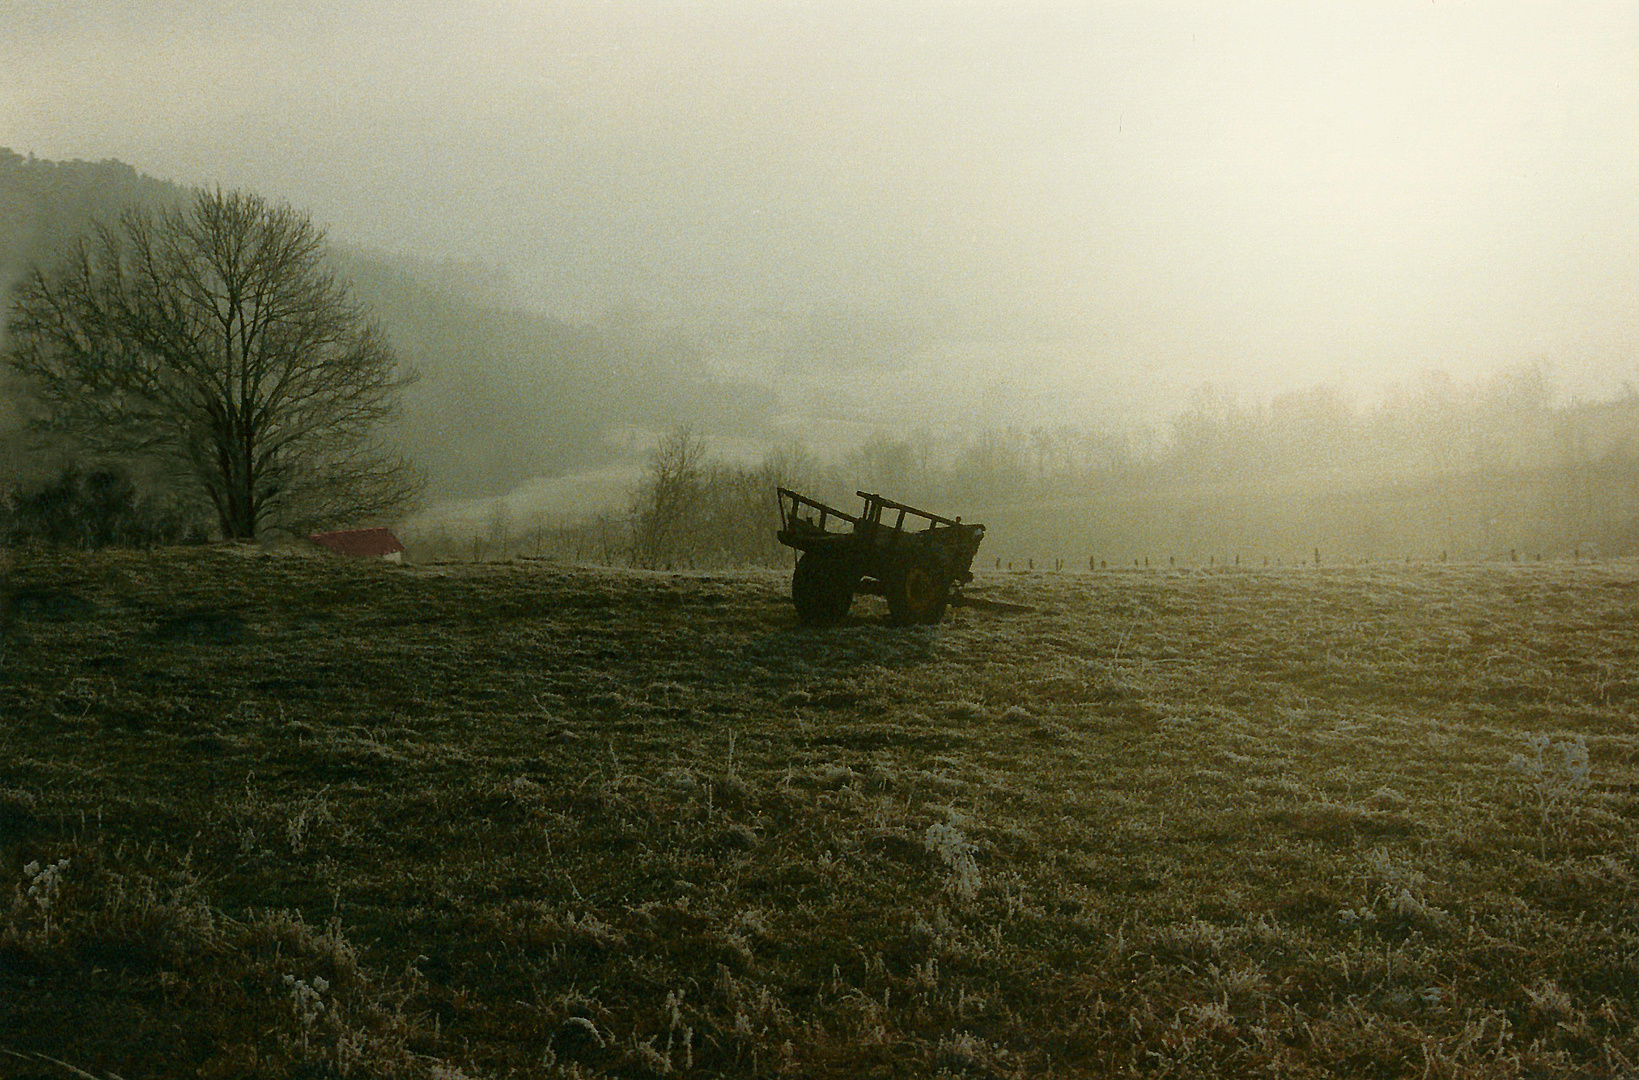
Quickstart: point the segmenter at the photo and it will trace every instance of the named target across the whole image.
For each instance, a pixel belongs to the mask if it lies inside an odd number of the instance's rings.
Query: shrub
[[[644,567],[782,565],[788,557],[775,538],[780,523],[773,490],[788,481],[786,471],[792,467],[787,460],[774,455],[757,468],[707,459],[707,444],[682,427],[665,436],[651,455],[645,479],[631,494],[630,549],[633,564]]]
[[[55,478],[31,489],[21,489],[0,500],[0,541],[10,544],[34,543],[63,548],[149,547],[157,544],[198,543],[208,538],[202,521],[177,501],[140,492],[128,474],[115,466],[98,466],[86,471],[71,465]]]

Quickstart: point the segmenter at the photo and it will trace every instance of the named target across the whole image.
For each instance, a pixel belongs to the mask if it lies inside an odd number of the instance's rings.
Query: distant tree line
[[[755,467],[713,460],[705,442],[679,430],[661,441],[630,504],[623,549],[635,565],[783,564],[790,556],[771,539],[778,522],[772,488],[785,483],[849,511],[857,508],[856,490],[874,491],[940,512],[996,522],[992,546],[1012,544],[1081,565],[1100,550],[1130,559],[1136,550],[1208,559],[1211,552],[1309,550],[1316,545],[1350,556],[1455,553],[1467,558],[1513,552],[1639,551],[1639,392],[1600,402],[1559,402],[1546,367],[1532,364],[1468,386],[1437,375],[1364,405],[1326,385],[1247,404],[1220,387],[1202,387],[1162,433],[1142,429],[1096,430],[1071,426],[991,429],[960,437],[879,434],[826,463],[800,447],[783,449]]]
[[[1080,495],[1092,490],[1216,483],[1267,475],[1353,471],[1402,476],[1539,469],[1620,456],[1639,444],[1639,393],[1600,403],[1557,403],[1547,368],[1533,364],[1466,387],[1443,375],[1430,375],[1415,389],[1394,388],[1364,406],[1343,391],[1326,385],[1280,394],[1266,401],[1244,401],[1230,389],[1212,384],[1199,387],[1161,429],[1117,424],[1102,429],[1071,425],[988,429],[964,436],[937,436],[925,431],[901,435],[876,434],[842,457],[832,472],[840,485],[874,486],[918,497],[988,505]]]
[[[1217,387],[1202,388],[1174,421],[1171,441],[1141,474],[1160,484],[1291,486],[1293,478],[1308,478],[1319,513],[1350,516],[1360,524],[1355,547],[1369,551],[1374,535],[1457,549],[1474,556],[1526,549],[1540,552],[1639,551],[1639,394],[1631,386],[1607,401],[1561,401],[1545,364],[1520,366],[1465,386],[1443,375],[1429,375],[1413,388],[1395,388],[1364,407],[1329,386],[1278,396],[1266,403],[1243,403]]]
[[[1571,429],[1593,418],[1582,405],[1557,406],[1550,372],[1543,364],[1514,368],[1472,385],[1460,385],[1444,374],[1428,374],[1414,387],[1395,386],[1364,407],[1339,389],[1324,385],[1277,395],[1266,402],[1242,402],[1233,392],[1215,384],[1200,387],[1171,422],[1171,440],[1159,463],[1174,475],[1204,479],[1291,470],[1362,469],[1439,472],[1539,466],[1563,458]]]

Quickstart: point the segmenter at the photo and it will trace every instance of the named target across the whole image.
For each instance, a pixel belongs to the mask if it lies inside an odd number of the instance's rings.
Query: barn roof
[[[369,557],[378,557],[406,551],[404,547],[388,528],[370,528],[366,529],[344,530],[313,534],[308,538],[315,543],[342,554]]]

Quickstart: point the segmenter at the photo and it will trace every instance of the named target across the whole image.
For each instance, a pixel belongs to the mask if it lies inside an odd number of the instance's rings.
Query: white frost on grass
[[[953,813],[951,822],[937,822],[930,825],[924,835],[924,844],[929,852],[938,856],[952,872],[951,887],[958,897],[965,900],[971,899],[977,895],[981,882],[974,855],[975,848],[958,827]]]
[[[1591,787],[1591,766],[1584,736],[1578,734],[1572,738],[1555,741],[1547,733],[1527,736],[1528,754],[1514,754],[1509,761],[1509,768],[1522,775],[1535,797],[1539,819],[1539,838],[1545,855],[1550,834],[1559,834],[1576,807],[1576,799]]]

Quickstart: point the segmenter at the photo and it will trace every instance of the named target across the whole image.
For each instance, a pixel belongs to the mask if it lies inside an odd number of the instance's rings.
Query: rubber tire
[[[830,626],[841,622],[846,616],[851,605],[856,581],[840,560],[804,553],[798,560],[793,576],[792,597],[799,621],[807,625]]]
[[[888,582],[887,597],[891,621],[899,625],[934,625],[941,621],[947,606],[952,582],[938,570],[924,563],[914,561]]]

